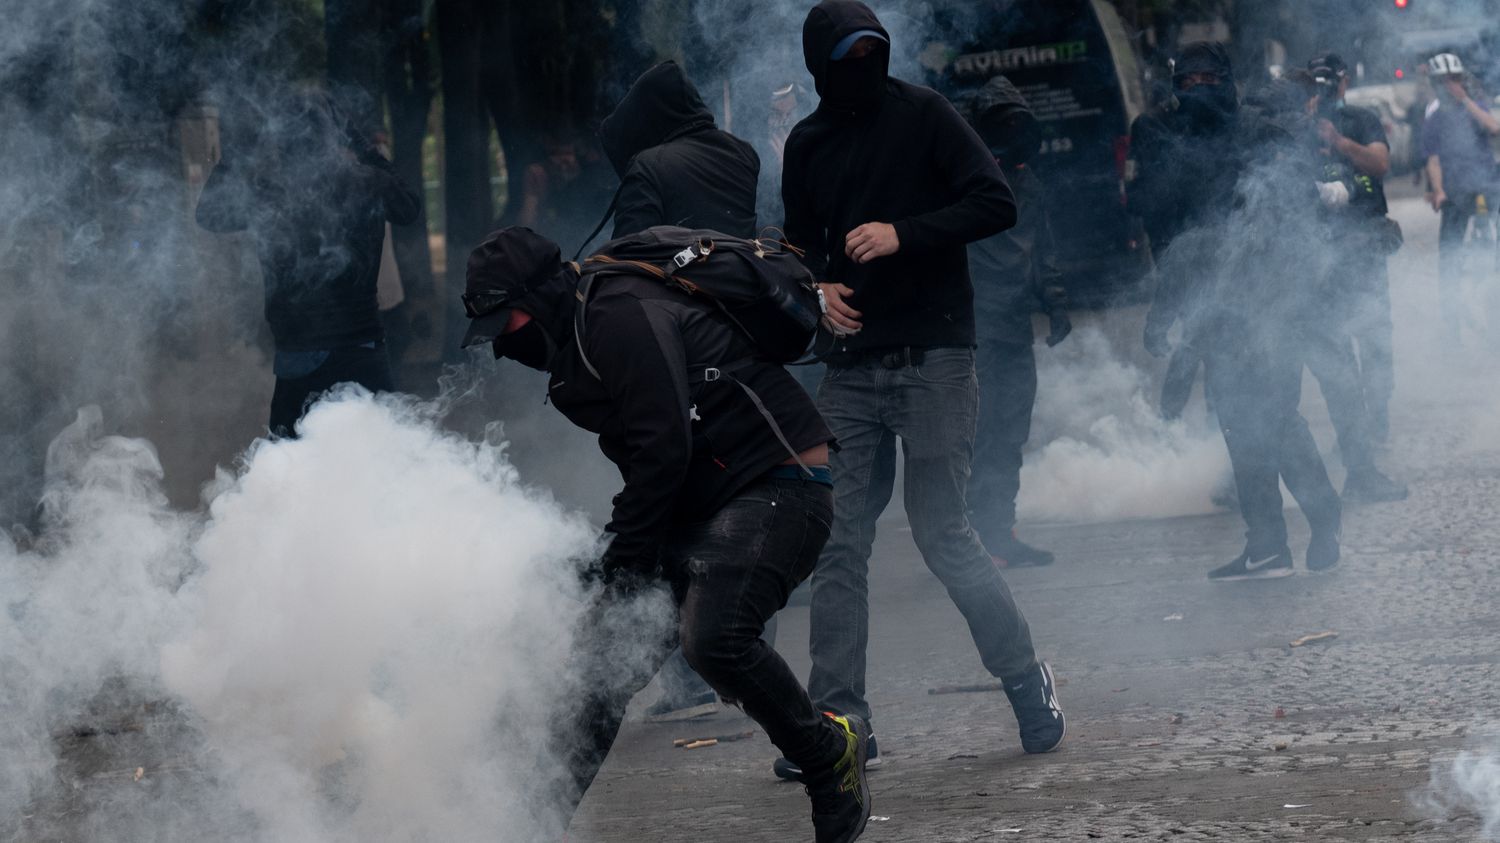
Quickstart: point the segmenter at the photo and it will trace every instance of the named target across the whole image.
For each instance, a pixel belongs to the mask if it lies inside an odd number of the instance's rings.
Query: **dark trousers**
[[[1389,429],[1389,406],[1394,390],[1394,367],[1393,326],[1387,260],[1383,246],[1376,245],[1350,256],[1349,285],[1351,300],[1348,307],[1347,332],[1355,343],[1360,385],[1362,389],[1367,422],[1367,432],[1373,444],[1386,441]]]
[[[760,637],[768,620],[784,606],[792,590],[810,574],[830,532],[833,492],[825,485],[802,479],[766,478],[747,487],[708,520],[682,527],[663,548],[663,568],[677,607],[677,626],[641,640],[643,621],[640,599],[606,588],[588,613],[578,635],[573,673],[587,683],[578,710],[560,720],[554,747],[568,762],[570,804],[575,806],[595,777],[617,735],[629,700],[647,683],[679,641],[687,663],[723,697],[739,704],[764,730],[783,755],[811,773],[827,769],[841,756],[845,745],[832,725],[819,713],[786,662]]]
[[[1478,193],[1450,194],[1448,201],[1442,206],[1439,235],[1439,293],[1442,316],[1453,338],[1457,341],[1462,323],[1464,261],[1467,248],[1465,240],[1470,221],[1475,218]]]
[[[829,368],[818,393],[818,405],[841,447],[831,458],[836,492],[836,518],[830,539],[813,575],[810,615],[811,674],[808,687],[819,708],[870,718],[865,692],[869,622],[868,566],[878,518],[888,504],[894,489],[896,444],[899,438],[905,462],[905,507],[916,546],[965,619],[987,671],[1003,680],[1022,676],[1037,664],[1029,629],[997,567],[968,522],[966,496],[974,445],[978,393],[972,348],[927,349],[921,363],[890,368],[878,358]]]
[[[331,350],[322,364],[303,377],[277,377],[272,399],[269,426],[272,435],[283,437],[292,436],[296,425],[310,404],[323,393],[341,383],[356,383],[374,392],[392,391],[394,387],[388,355],[383,343],[377,343],[370,347],[354,347]]]
[[[1318,325],[1307,331],[1303,346],[1306,366],[1319,383],[1336,434],[1344,466],[1352,474],[1374,468],[1374,421],[1369,410],[1359,361],[1352,338],[1341,325]]]
[[[1009,537],[1016,523],[1016,500],[1019,491],[1023,449],[1030,436],[1032,414],[1037,392],[1037,372],[1034,350],[1030,344],[1020,343],[983,343],[978,350],[977,371],[979,390],[978,414],[971,479],[967,488],[971,522],[982,543],[990,547]]]
[[[1242,516],[1247,525],[1247,550],[1258,557],[1286,551],[1287,533],[1279,484],[1283,479],[1315,530],[1338,530],[1342,509],[1307,424],[1298,409],[1304,363],[1295,337],[1257,338],[1222,330],[1213,333],[1213,342],[1205,348],[1205,384],[1211,396],[1232,464]]]

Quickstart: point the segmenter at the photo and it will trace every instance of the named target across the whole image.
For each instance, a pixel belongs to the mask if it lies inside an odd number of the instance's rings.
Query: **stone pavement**
[[[1500,585],[1500,425],[1493,359],[1478,351],[1455,357],[1435,350],[1434,215],[1409,198],[1396,204],[1410,244],[1392,263],[1397,315],[1398,392],[1387,464],[1412,485],[1408,502],[1355,508],[1346,515],[1344,563],[1332,574],[1250,583],[1209,583],[1203,573],[1241,549],[1243,527],[1234,513],[1143,522],[1084,525],[1022,525],[1025,537],[1058,553],[1056,566],[1006,573],[1043,654],[1055,666],[1070,733],[1060,752],[1038,757],[1024,756],[1003,693],[927,694],[932,686],[988,682],[958,613],[921,563],[896,507],[883,523],[873,562],[870,691],[884,764],[871,774],[876,817],[862,841],[1304,840],[1439,841],[1479,839],[1474,817],[1435,819],[1419,805],[1435,761],[1442,763],[1500,719],[1500,613],[1493,600]],[[629,724],[574,826],[572,841],[710,841],[809,840],[808,803],[800,787],[778,782],[769,773],[775,751],[763,737],[689,752],[671,747],[674,738],[740,732],[754,724],[733,712],[686,724]],[[806,676],[806,607],[783,611],[779,649]],[[1327,419],[1311,386],[1303,410],[1327,442]],[[1307,536],[1305,521],[1289,510],[1294,552],[1300,558]],[[1292,639],[1335,630],[1336,639],[1292,649]]]

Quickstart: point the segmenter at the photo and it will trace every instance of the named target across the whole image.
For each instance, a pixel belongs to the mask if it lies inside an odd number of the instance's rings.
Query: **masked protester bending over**
[[[1019,217],[1015,227],[969,246],[969,261],[974,279],[977,340],[977,371],[980,390],[979,411],[971,480],[968,489],[970,519],[982,542],[1001,567],[1051,564],[1054,554],[1025,544],[1014,535],[1023,447],[1028,439],[1037,386],[1032,313],[1047,312],[1052,327],[1046,343],[1053,347],[1071,332],[1053,235],[1046,208],[1045,186],[1028,164],[1041,142],[1037,121],[1023,96],[1005,76],[997,76],[984,85],[971,103],[969,118],[981,139],[986,143],[1015,194]]]
[[[575,806],[608,754],[631,696],[648,682],[678,638],[687,661],[720,695],[738,702],[783,753],[805,767],[818,843],[846,843],[861,834],[871,806],[864,771],[868,730],[861,719],[820,714],[783,659],[760,636],[766,623],[809,574],[828,534],[832,513],[831,477],[826,466],[832,436],[807,394],[780,365],[758,358],[750,339],[708,302],[644,277],[613,274],[587,295],[586,329],[574,340],[579,277],[576,265],[560,263],[557,245],[526,229],[510,228],[492,234],[470,257],[465,301],[473,320],[465,345],[492,341],[495,354],[551,374],[548,399],[573,423],[598,435],[601,449],[626,479],[605,530],[611,541],[591,575],[602,584],[591,619],[600,621],[631,595],[666,583],[678,607],[677,635],[646,643],[654,654],[636,669],[610,655],[632,631],[590,624],[581,633],[575,674],[589,681],[580,710],[560,719],[559,751],[569,759],[570,793]],[[787,443],[735,384],[707,377],[707,369],[735,361],[735,376],[756,393]]]
[[[1470,219],[1484,215],[1500,198],[1500,185],[1490,139],[1500,133],[1500,119],[1493,115],[1484,99],[1470,94],[1470,80],[1458,55],[1445,53],[1431,57],[1427,65],[1437,97],[1427,113],[1421,134],[1429,184],[1428,200],[1435,211],[1441,213],[1439,240],[1439,287],[1442,315],[1451,345],[1459,348],[1462,343],[1462,294],[1464,243]]]
[[[1370,109],[1349,105],[1344,98],[1350,82],[1346,63],[1336,53],[1326,53],[1310,60],[1308,70],[1318,83],[1317,129],[1332,177],[1351,177],[1355,187],[1349,203],[1334,219],[1334,243],[1341,249],[1341,284],[1335,287],[1331,318],[1342,323],[1357,345],[1361,391],[1364,399],[1368,433],[1375,442],[1386,441],[1389,427],[1388,409],[1394,385],[1391,306],[1386,256],[1400,246],[1399,229],[1385,217],[1388,212],[1383,181],[1390,164],[1389,144],[1379,116]],[[1346,481],[1345,498],[1361,498],[1363,490],[1358,482],[1352,489]]]
[[[1298,413],[1308,313],[1322,314],[1335,258],[1325,244],[1327,234],[1315,157],[1305,112],[1306,92],[1286,92],[1266,99],[1293,102],[1292,108],[1240,110],[1227,55],[1220,44],[1190,46],[1177,67],[1199,77],[1179,82],[1179,90],[1216,86],[1183,102],[1215,102],[1203,132],[1185,132],[1177,136],[1185,170],[1198,171],[1205,153],[1235,177],[1177,187],[1196,212],[1162,252],[1158,291],[1148,321],[1148,347],[1159,350],[1174,322],[1181,320],[1184,340],[1204,356],[1206,392],[1215,409],[1232,464],[1247,539],[1244,552],[1208,575],[1222,581],[1291,575],[1293,569],[1279,485],[1284,480],[1307,517],[1313,533],[1305,558],[1310,571],[1327,570],[1338,562],[1341,508],[1305,419]]]
[[[718,129],[695,87],[675,62],[667,61],[652,67],[638,79],[600,128],[601,141],[622,180],[614,213],[614,238],[662,225],[715,230],[746,239],[756,237],[756,209],[760,159],[752,147],[738,137]],[[719,708],[713,690],[689,668],[681,652],[676,650],[662,667],[662,698],[648,708],[647,718],[654,721],[670,721],[711,714]],[[767,640],[774,643],[774,620],[768,628]]]
[[[319,93],[295,96],[269,128],[271,142],[257,162],[249,151],[230,149],[208,178],[196,209],[197,224],[212,232],[249,231],[256,246],[265,287],[265,314],[275,342],[275,385],[268,428],[276,436],[291,436],[308,403],[338,383],[355,383],[373,391],[389,391],[393,384],[377,302],[377,282],[387,221],[402,225],[417,220],[421,198],[399,180],[388,161],[342,117],[326,95]]]
[[[853,0],[824,0],[807,15],[802,49],[821,101],[815,112],[797,125],[787,140],[783,190],[788,240],[801,247],[827,301],[825,359],[829,367],[817,394],[820,408],[842,446],[832,461],[838,499],[833,534],[812,578],[810,629],[812,666],[809,688],[819,708],[869,717],[865,691],[869,614],[868,565],[876,524],[893,491],[897,438],[905,457],[905,504],[916,545],[967,621],[986,669],[1003,680],[1020,723],[1023,746],[1031,752],[1047,752],[1061,743],[1064,727],[1049,669],[1036,658],[1028,627],[993,561],[968,522],[966,497],[977,412],[973,298],[964,246],[1008,228],[1016,222],[1015,200],[990,152],[949,103],[934,91],[888,77],[889,36],[869,8]],[[787,779],[800,775],[794,758],[776,761],[776,772]]]
[[[634,233],[653,226],[664,225],[720,231],[735,237],[752,238],[756,235],[756,191],[760,162],[753,148],[743,140],[717,128],[695,87],[675,62],[667,61],[654,66],[639,77],[612,113],[602,123],[599,132],[604,151],[622,180],[614,206],[614,238]]]

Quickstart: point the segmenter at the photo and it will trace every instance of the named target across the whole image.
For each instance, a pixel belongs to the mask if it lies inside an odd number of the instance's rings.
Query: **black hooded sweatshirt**
[[[617,238],[658,225],[672,225],[692,229],[710,229],[746,239],[756,236],[756,192],[760,161],[750,144],[718,128],[695,87],[675,62],[664,62],[643,73],[600,127],[600,140],[608,157],[622,181],[615,211],[613,237]]]
[[[976,283],[975,304],[979,335],[988,342],[1031,345],[1034,340],[1031,313],[1053,309],[1045,290],[1061,285],[1061,273],[1056,258],[1057,250],[1046,206],[1045,186],[1030,166],[998,162],[1007,165],[1006,177],[1014,192],[1018,208],[1018,221],[1013,228],[970,245],[968,253]],[[971,105],[971,117],[977,129],[986,117],[993,119],[1007,113],[1022,112],[1029,116],[1033,113],[1021,92],[1005,76],[996,76],[979,91]]]
[[[824,0],[809,13],[803,32],[804,58],[822,99],[817,110],[795,127],[787,141],[783,185],[786,236],[792,244],[806,250],[805,262],[820,280],[842,283],[855,290],[849,304],[862,312],[863,328],[858,334],[831,342],[834,354],[894,347],[971,347],[976,343],[972,291],[965,245],[1007,229],[1017,220],[1013,194],[987,148],[946,99],[929,89],[886,76],[883,94],[872,108],[850,111],[830,104],[827,84],[832,48],[846,35],[865,29],[886,33],[869,7],[853,0]],[[897,253],[860,266],[844,255],[846,233],[869,221],[893,224],[900,243]]]

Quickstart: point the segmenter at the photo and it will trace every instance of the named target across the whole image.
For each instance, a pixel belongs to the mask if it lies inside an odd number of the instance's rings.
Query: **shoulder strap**
[[[721,366],[705,368],[695,375],[689,372],[689,384],[710,383],[725,379],[738,386],[747,396],[779,442],[802,471],[811,479],[814,475],[810,468],[806,465],[790,442],[774,417],[757,393],[740,379],[735,374],[759,362],[765,362],[753,357],[747,357]]]
[[[621,183],[614,193],[602,217],[589,235],[581,242],[572,259],[575,263],[583,251],[600,233],[615,213],[624,185],[623,179]]]

